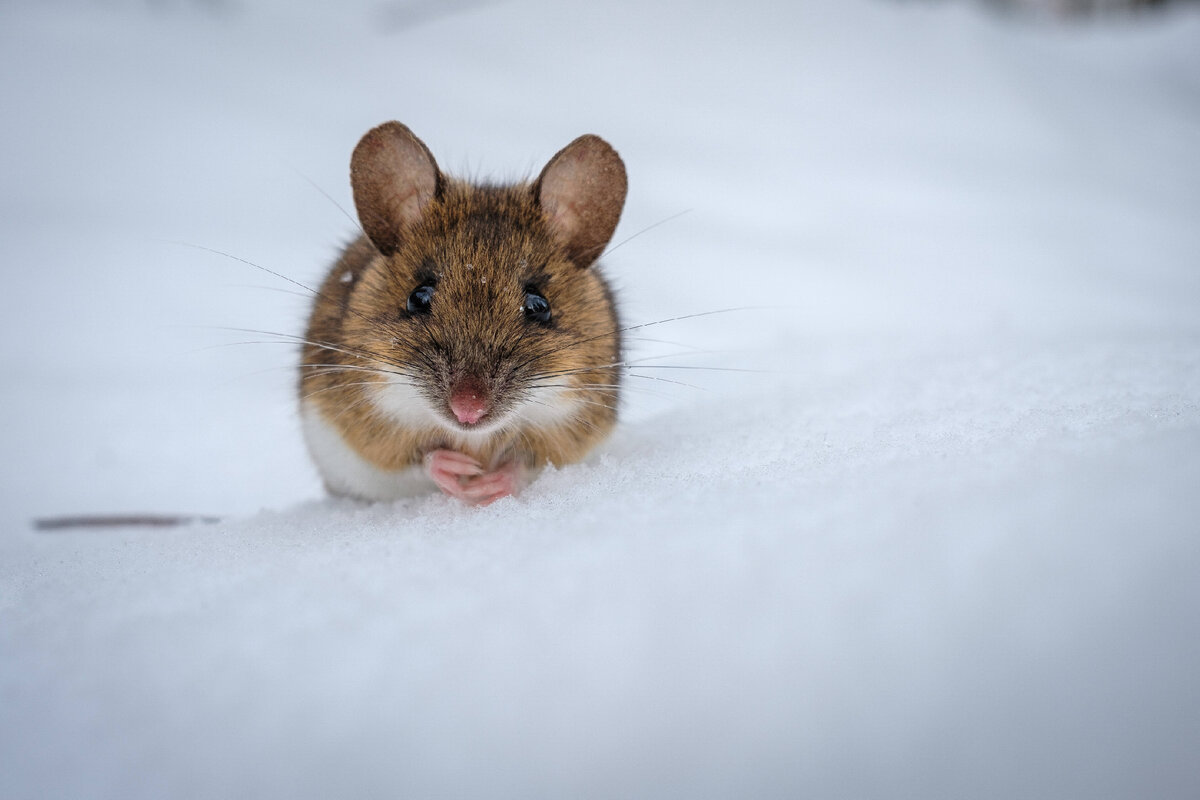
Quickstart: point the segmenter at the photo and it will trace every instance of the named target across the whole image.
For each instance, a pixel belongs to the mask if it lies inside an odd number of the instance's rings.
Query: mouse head
[[[465,436],[489,433],[505,425],[567,423],[582,405],[604,401],[588,395],[587,387],[610,387],[614,400],[619,343],[615,313],[606,286],[592,266],[612,236],[623,207],[627,184],[623,162],[612,147],[595,135],[582,136],[554,155],[534,182],[507,186],[476,185],[443,176],[428,148],[405,125],[390,121],[366,133],[352,154],[351,179],[355,203],[364,232],[382,256],[361,275],[348,301],[345,330],[348,340],[376,356],[396,376],[374,398],[381,409],[405,423],[434,422],[447,431]]]

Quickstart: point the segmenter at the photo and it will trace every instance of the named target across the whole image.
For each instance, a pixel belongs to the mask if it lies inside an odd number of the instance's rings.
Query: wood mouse
[[[330,493],[385,501],[437,488],[466,502],[482,506],[522,490],[545,464],[559,466],[580,460],[608,435],[616,422],[622,343],[613,295],[594,263],[613,235],[624,204],[628,183],[623,162],[611,145],[593,134],[579,137],[554,155],[534,181],[501,186],[455,179],[441,172],[427,146],[402,124],[392,121],[368,131],[353,150],[350,173],[353,197],[364,234],[346,247],[317,292],[302,349],[299,385],[300,410],[306,444]]]

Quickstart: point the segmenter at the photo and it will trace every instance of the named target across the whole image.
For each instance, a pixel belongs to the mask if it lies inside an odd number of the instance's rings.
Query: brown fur
[[[625,171],[615,152],[597,137],[583,137],[554,157],[535,183],[496,187],[475,185],[441,176],[423,143],[397,122],[369,132],[356,150],[351,169],[357,207],[366,233],[348,245],[322,284],[310,318],[302,358],[300,392],[365,460],[386,471],[417,465],[426,453],[443,447],[465,453],[486,466],[514,460],[533,468],[577,462],[608,434],[616,421],[621,350],[619,325],[608,287],[595,269],[588,268],[615,228],[625,193]],[[484,439],[456,435],[448,401],[451,386],[464,380],[478,381],[490,395],[493,417],[539,395],[532,381],[568,387],[581,401],[573,418],[547,427],[516,418]],[[400,425],[372,402],[372,393],[387,381],[410,381],[446,424]],[[529,321],[521,310],[527,286],[534,288],[549,300],[553,320],[548,328]],[[405,310],[412,290],[429,281],[437,282],[429,315],[411,315]]]

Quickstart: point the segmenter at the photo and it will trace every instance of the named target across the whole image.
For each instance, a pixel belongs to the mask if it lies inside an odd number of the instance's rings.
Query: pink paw
[[[501,498],[515,494],[524,486],[524,470],[513,462],[507,462],[491,472],[484,472],[477,460],[458,452],[440,448],[425,455],[424,464],[427,474],[444,493],[474,505],[485,506]]]

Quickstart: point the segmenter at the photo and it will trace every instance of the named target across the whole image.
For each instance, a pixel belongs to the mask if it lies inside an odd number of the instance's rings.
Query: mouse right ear
[[[364,135],[355,148],[351,160],[351,182],[356,209],[364,231],[382,254],[391,255],[399,246],[404,230],[419,221],[425,206],[437,195],[441,182],[441,177],[433,157],[427,147],[403,124],[392,120],[377,126]]]
[[[585,135],[576,139],[556,154],[545,167],[533,186],[533,190],[554,234],[564,246],[570,259],[583,269],[595,261],[610,240],[618,223],[626,196],[627,180],[624,164],[615,150],[604,140],[594,135]]]

